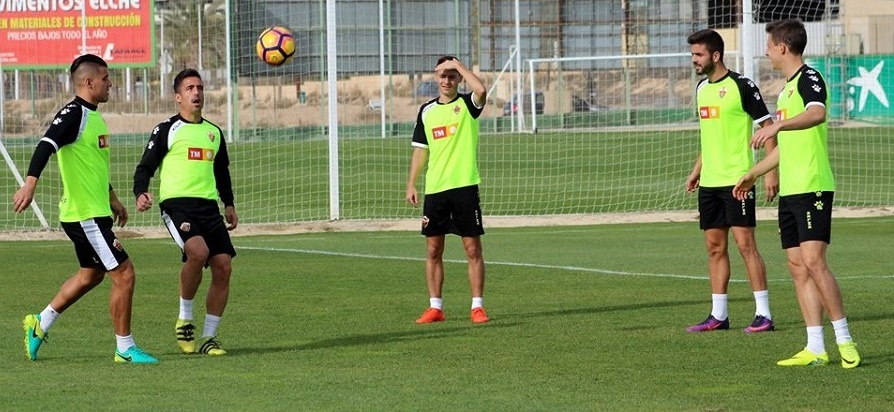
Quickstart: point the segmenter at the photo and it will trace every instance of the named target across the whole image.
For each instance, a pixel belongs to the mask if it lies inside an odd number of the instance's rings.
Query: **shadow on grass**
[[[555,316],[582,315],[619,312],[668,307],[672,307],[694,305],[705,305],[708,312],[710,308],[710,300],[701,299],[702,300],[654,302],[647,302],[623,305],[616,305],[596,307],[572,308],[527,313],[523,313],[513,316],[520,318],[550,317]],[[733,302],[750,301],[750,298],[731,298],[728,302]]]
[[[478,330],[513,327],[519,324],[512,322],[506,323],[493,321],[486,325],[439,328],[434,325],[419,325],[426,330],[400,331],[366,334],[349,335],[294,345],[271,347],[257,347],[236,349],[229,351],[227,356],[236,356],[258,354],[264,354],[272,352],[288,352],[292,351],[326,349],[332,348],[381,344],[399,342],[441,338],[460,335]]]

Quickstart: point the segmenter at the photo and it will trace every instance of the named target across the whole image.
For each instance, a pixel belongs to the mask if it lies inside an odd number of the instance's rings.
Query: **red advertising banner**
[[[103,57],[112,67],[146,67],[155,65],[154,33],[154,0],[0,0],[0,63],[3,69],[27,69],[68,67],[74,58],[86,52]]]

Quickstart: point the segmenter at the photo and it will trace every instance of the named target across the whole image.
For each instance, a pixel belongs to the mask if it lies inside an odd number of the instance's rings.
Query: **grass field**
[[[841,369],[830,326],[826,325],[826,342],[833,365],[814,369],[776,367],[774,362],[803,348],[805,333],[773,222],[760,222],[757,240],[768,266],[772,309],[778,332],[746,336],[741,330],[752,318],[754,306],[739,257],[733,256],[733,282],[729,293],[732,330],[688,335],[683,328],[704,318],[711,308],[702,236],[695,223],[489,229],[483,240],[488,276],[485,303],[493,321],[473,326],[468,319],[469,303],[464,261],[458,239],[448,238],[445,293],[446,323],[416,326],[413,321],[428,303],[423,277],[424,242],[420,234],[404,232],[327,233],[283,236],[239,237],[230,304],[219,333],[229,355],[218,358],[179,354],[173,337],[179,253],[169,239],[124,240],[138,271],[133,330],[138,343],[160,358],[161,364],[148,366],[116,365],[112,360],[114,341],[107,311],[108,283],[100,286],[59,318],[36,363],[24,359],[20,318],[45,306],[75,262],[67,241],[3,242],[0,254],[7,280],[0,290],[0,363],[0,409],[7,410],[506,410],[692,410],[888,411],[894,409],[894,347],[891,343],[894,315],[889,299],[894,293],[889,246],[894,218],[836,219],[829,259],[842,287],[852,332],[860,346],[866,364],[854,370]]]
[[[486,134],[481,138],[480,159],[483,210],[486,215],[543,215],[696,209],[695,197],[684,194],[684,181],[691,168],[698,150],[697,131],[639,131],[520,134]],[[254,140],[240,141],[230,145],[237,208],[244,223],[273,223],[329,219],[328,143],[318,132],[278,130],[250,136]],[[392,219],[414,217],[419,213],[406,205],[404,194],[411,149],[408,135],[380,138],[358,138],[359,130],[339,140],[340,219]],[[829,146],[837,183],[836,206],[886,206],[894,204],[894,150],[890,128],[830,128]],[[117,136],[113,148],[112,182],[121,197],[132,207],[132,174],[147,136]],[[50,222],[56,224],[56,208],[61,186],[55,164],[46,168],[36,198]],[[18,216],[6,209],[0,213],[0,230],[38,228],[38,223],[30,212]],[[35,143],[9,140],[5,143],[24,174]],[[8,172],[0,183],[0,198],[11,199],[17,184]],[[157,226],[157,213],[133,214],[133,226]],[[376,136],[378,131],[370,127],[365,136]]]

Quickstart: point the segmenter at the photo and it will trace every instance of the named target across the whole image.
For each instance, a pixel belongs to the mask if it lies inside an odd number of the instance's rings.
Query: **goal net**
[[[684,180],[698,152],[698,135],[693,98],[697,78],[691,69],[686,36],[707,26],[719,30],[726,40],[726,65],[752,75],[769,103],[774,103],[783,80],[763,59],[765,21],[794,16],[809,21],[808,61],[824,72],[831,93],[829,146],[839,188],[835,204],[864,207],[891,206],[894,149],[886,90],[894,86],[887,55],[862,33],[894,26],[877,14],[849,22],[837,2],[754,2],[754,10],[746,11],[735,1],[697,0],[468,1],[464,0],[353,1],[289,0],[241,1],[156,0],[127,3],[129,8],[110,8],[106,2],[84,2],[86,9],[45,6],[45,2],[0,2],[0,148],[8,160],[0,185],[0,198],[9,203],[28,167],[32,151],[59,109],[75,95],[66,70],[72,59],[85,50],[108,59],[113,86],[109,102],[99,105],[112,136],[112,184],[129,210],[133,227],[159,226],[158,211],[136,214],[131,190],[134,169],[154,126],[177,112],[172,85],[174,74],[187,67],[199,69],[206,83],[204,117],[222,127],[227,140],[240,223],[273,225],[307,221],[417,218],[421,212],[403,201],[411,151],[410,140],[419,106],[439,93],[432,69],[439,55],[453,54],[472,68],[489,87],[488,102],[481,119],[480,163],[484,214],[494,216],[562,215],[695,209],[695,198],[684,193]],[[57,205],[62,191],[54,156],[40,179],[33,207],[21,215],[0,207],[0,231],[58,229]],[[255,55],[255,39],[265,28],[276,25],[290,29],[298,45],[294,58],[280,66],[268,66]],[[151,188],[157,194],[157,175]]]

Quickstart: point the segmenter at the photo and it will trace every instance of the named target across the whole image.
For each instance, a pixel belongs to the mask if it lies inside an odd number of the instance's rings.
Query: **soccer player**
[[[200,74],[195,69],[184,69],[176,75],[173,82],[174,97],[180,112],[155,127],[134,174],[133,192],[137,199],[137,209],[142,212],[152,208],[154,197],[149,191],[150,178],[161,167],[159,195],[162,221],[173,239],[182,251],[183,264],[180,272],[179,293],[179,317],[175,324],[175,333],[178,345],[184,353],[201,353],[211,355],[227,354],[217,339],[217,330],[228,301],[232,257],[237,255],[227,232],[236,228],[238,222],[229,170],[229,160],[226,145],[221,129],[203,117],[204,87]],[[203,267],[210,267],[211,282],[206,299],[206,312],[201,344],[198,348],[194,336],[193,301],[202,279]],[[222,218],[217,201],[218,197],[225,206]]]
[[[829,364],[829,358],[825,349],[823,330],[823,309],[827,311],[833,327],[841,358],[842,368],[855,368],[861,363],[861,358],[850,334],[839,287],[827,264],[826,253],[831,237],[831,219],[835,184],[828,156],[826,110],[828,95],[822,75],[803,61],[802,54],[807,44],[807,34],[802,22],[791,19],[771,23],[766,26],[768,37],[766,55],[770,60],[774,69],[780,70],[787,81],[778,99],[775,123],[757,131],[752,138],[752,146],[761,147],[774,138],[778,139],[778,147],[744,175],[732,190],[738,199],[745,199],[755,179],[778,165],[780,178],[780,199],[778,207],[778,217],[782,247],[786,253],[789,268],[807,330],[807,347],[792,357],[776,363],[781,366],[811,366]]]
[[[24,319],[26,357],[33,361],[37,359],[38,350],[47,338],[50,329],[62,313],[104,280],[107,272],[112,280],[109,305],[117,343],[113,361],[120,363],[158,363],[156,359],[137,346],[131,333],[132,300],[135,283],[134,266],[111,228],[116,223],[122,228],[127,222],[129,215],[110,184],[110,139],[106,124],[98,109],[99,103],[107,102],[112,84],[106,62],[98,56],[87,54],[75,58],[70,67],[70,78],[75,90],[75,98],[59,111],[33,153],[24,185],[15,194],[13,199],[14,209],[19,214],[31,204],[38,181],[52,154],[56,153],[63,186],[63,194],[59,204],[59,213],[62,228],[73,243],[80,266],[76,273],[65,281],[53,299],[41,313],[27,315]]]
[[[758,89],[752,81],[728,69],[723,62],[724,44],[722,37],[715,31],[707,29],[693,33],[687,40],[690,45],[693,66],[697,74],[707,76],[698,83],[696,95],[699,112],[701,134],[700,143],[701,151],[686,181],[686,191],[691,193],[698,189],[699,226],[704,232],[705,244],[708,252],[710,281],[712,294],[712,311],[703,322],[686,328],[690,332],[697,332],[728,329],[728,286],[730,278],[730,260],[728,252],[728,236],[731,231],[744,261],[746,272],[751,285],[756,306],[755,316],[751,324],[743,330],[747,333],[762,332],[774,330],[769,304],[765,264],[756,246],[755,235],[756,217],[754,187],[750,188],[746,199],[739,201],[732,196],[731,190],[741,175],[748,171],[754,162],[750,141],[754,123],[765,126],[773,122]],[[778,178],[774,170],[765,179],[766,201],[772,201],[778,190]],[[775,147],[775,140],[769,140],[768,149]]]
[[[480,177],[477,164],[479,118],[485,105],[487,91],[483,82],[454,56],[443,56],[436,61],[435,76],[438,82],[440,96],[422,105],[418,114],[412,140],[413,151],[405,199],[415,207],[419,205],[419,198],[416,188],[416,180],[427,161],[428,165],[425,182],[425,192],[421,232],[427,239],[427,254],[425,271],[431,306],[417,319],[415,323],[429,323],[443,321],[442,290],[444,276],[443,257],[446,233],[452,233],[461,237],[468,263],[468,275],[472,297],[471,320],[476,324],[490,321],[483,307],[485,270],[480,237],[484,232],[482,223],[479,192]],[[458,86],[465,79],[473,92],[466,94],[458,93]]]

